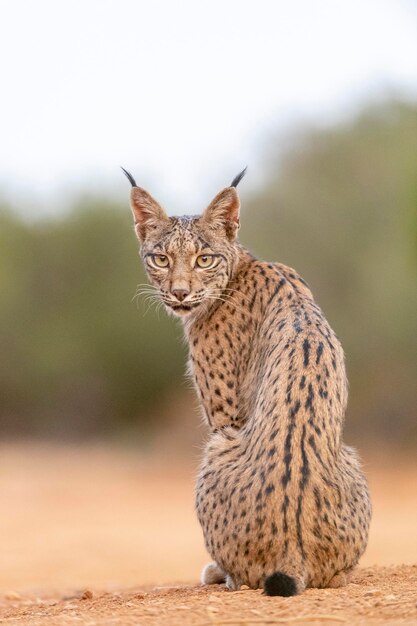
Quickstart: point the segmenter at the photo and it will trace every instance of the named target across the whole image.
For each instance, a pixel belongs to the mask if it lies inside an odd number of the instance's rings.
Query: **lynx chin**
[[[254,589],[263,588],[267,595],[292,596],[309,587],[337,587],[343,585],[366,548],[371,512],[369,492],[356,452],[341,441],[347,398],[347,384],[343,350],[304,280],[290,267],[258,260],[237,241],[240,203],[236,187],[244,174],[243,170],[226,189],[222,189],[200,216],[169,217],[148,192],[137,186],[132,176],[124,170],[132,185],[131,201],[136,233],[141,245],[141,255],[151,284],[169,312],[181,317],[189,346],[189,366],[210,432],[196,484],[196,508],[208,551],[213,561],[202,570],[203,584],[225,583],[232,591],[244,584]]]

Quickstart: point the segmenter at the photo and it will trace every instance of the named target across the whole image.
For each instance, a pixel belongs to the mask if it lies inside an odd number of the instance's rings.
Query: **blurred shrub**
[[[416,253],[417,149],[416,107],[393,102],[383,107],[374,107],[350,124],[325,130],[307,131],[293,137],[284,156],[278,158],[274,140],[266,161],[264,186],[245,203],[241,240],[262,257],[290,264],[304,275],[345,347],[351,384],[348,427],[354,437],[416,444],[416,315],[417,257]],[[111,206],[104,199],[75,199],[73,211],[57,218],[28,223],[5,207],[0,211],[0,431],[4,434],[75,436],[118,433],[137,425],[142,433],[159,425],[159,409],[173,393],[184,388],[183,375],[185,356],[180,325],[162,314],[159,320],[152,309],[145,315],[146,306],[131,301],[137,284],[146,282],[137,254],[128,206]]]
[[[108,432],[139,421],[143,428],[151,427],[156,402],[165,400],[171,389],[181,384],[184,357],[180,331],[168,319],[159,323],[153,311],[146,313],[142,303],[132,301],[137,284],[146,281],[139,259],[128,206],[111,207],[101,200],[79,200],[71,214],[60,218],[27,224],[9,212],[3,212],[0,219],[0,281],[2,297],[0,308],[0,351],[2,356],[0,386],[0,424],[3,431],[60,435],[82,435]]]

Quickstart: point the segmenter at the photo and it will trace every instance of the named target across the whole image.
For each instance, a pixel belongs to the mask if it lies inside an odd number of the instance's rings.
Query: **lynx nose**
[[[173,288],[172,293],[181,303],[189,293],[189,290],[183,289],[174,289]]]

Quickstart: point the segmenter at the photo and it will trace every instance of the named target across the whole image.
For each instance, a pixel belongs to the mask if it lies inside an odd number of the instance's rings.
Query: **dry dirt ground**
[[[197,584],[199,571],[207,559],[200,531],[193,512],[193,468],[166,455],[160,459],[139,457],[137,452],[99,447],[77,448],[19,444],[0,446],[0,623],[8,624],[49,626],[63,624],[150,626],[158,624],[177,626],[281,624],[417,624],[417,468],[415,462],[386,454],[378,459],[371,455],[363,455],[374,501],[374,515],[369,548],[350,584],[345,588],[333,590],[308,590],[300,596],[291,598],[267,598],[259,591],[242,590],[232,593],[219,586],[202,588]]]
[[[141,625],[204,626],[274,624],[336,624],[359,625],[372,624],[409,625],[417,623],[416,591],[417,587],[417,566],[403,566],[393,567],[376,567],[359,569],[351,583],[342,589],[308,590],[298,597],[286,598],[268,598],[260,591],[244,590],[229,592],[222,586],[208,586],[188,585],[166,586],[105,593],[87,590],[71,596],[46,595],[40,598],[32,595],[20,596],[10,593],[2,604],[2,623],[41,626],[84,624],[89,626],[119,624],[127,626]]]

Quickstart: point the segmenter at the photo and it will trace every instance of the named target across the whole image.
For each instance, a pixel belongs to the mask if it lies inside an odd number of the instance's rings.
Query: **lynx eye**
[[[213,255],[201,255],[196,258],[196,266],[203,269],[206,269],[212,266],[215,260],[215,256]]]
[[[167,256],[159,254],[155,254],[151,256],[154,265],[159,268],[167,268],[169,265],[169,260]]]

